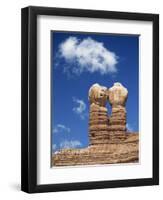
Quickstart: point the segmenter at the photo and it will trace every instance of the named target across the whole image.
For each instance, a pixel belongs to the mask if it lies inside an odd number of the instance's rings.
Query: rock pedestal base
[[[99,106],[95,104],[91,104],[90,107],[89,124],[89,131],[90,145],[105,144],[107,144],[110,138],[109,136],[108,129],[108,119],[107,108],[100,106]]]
[[[111,141],[116,142],[116,141],[119,142],[121,140],[125,140],[126,138],[126,111],[125,107],[122,106],[112,107],[112,112],[111,116],[109,120],[109,125],[108,132],[109,130],[110,139]]]

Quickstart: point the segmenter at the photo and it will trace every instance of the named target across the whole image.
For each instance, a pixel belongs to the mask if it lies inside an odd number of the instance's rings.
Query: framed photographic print
[[[159,185],[159,16],[155,14],[133,13],[105,11],[39,7],[30,6],[22,9],[22,110],[22,150],[21,163],[22,190],[29,193],[90,189],[152,185]]]

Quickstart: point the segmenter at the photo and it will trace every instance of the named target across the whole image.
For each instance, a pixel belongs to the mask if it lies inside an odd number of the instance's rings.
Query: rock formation
[[[129,133],[126,138],[127,139],[122,142],[122,141],[117,144],[118,143],[102,144],[94,145],[90,145],[86,148],[80,149],[64,149],[53,155],[52,164],[54,166],[66,166],[85,165],[106,164],[127,163],[133,163],[138,162],[138,144],[139,142],[138,137],[138,133],[133,134]]]
[[[110,105],[111,103],[112,108],[112,112],[111,116],[109,120],[109,129],[110,137],[114,142],[125,139],[126,137],[126,110],[125,106],[128,94],[128,92],[126,88],[121,85],[123,84],[119,83],[114,83],[113,88],[112,86],[109,90],[108,88],[107,94]]]
[[[112,87],[108,89],[96,83],[90,88],[88,96],[90,104],[89,123],[89,140],[90,142],[88,148],[78,149],[63,149],[58,152],[55,152],[52,157],[52,165],[55,166],[85,165],[101,164],[120,163],[134,162],[138,162],[139,146],[139,133],[128,133],[126,130],[126,114],[127,114],[125,106],[128,94],[128,90],[119,83],[115,83]],[[112,109],[110,118],[108,115],[108,111],[106,107],[107,99],[111,105]]]
[[[107,98],[106,94],[107,88],[99,85],[100,84],[95,84],[90,88],[89,93],[90,108],[89,119],[89,133],[90,145],[103,144],[108,143],[109,136],[108,131],[108,115],[106,106]]]

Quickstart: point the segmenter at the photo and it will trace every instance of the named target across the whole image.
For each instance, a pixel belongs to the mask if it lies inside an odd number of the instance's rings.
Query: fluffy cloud
[[[71,141],[67,140],[62,141],[60,144],[60,148],[63,149],[67,148],[65,149],[69,148],[73,148],[80,147],[82,145],[80,141],[76,140],[69,140]]]
[[[73,108],[74,113],[78,114],[81,118],[82,119],[84,119],[86,115],[85,111],[86,109],[86,105],[84,101],[76,98],[74,97],[73,96],[73,101],[75,104],[75,106]]]
[[[69,133],[71,131],[70,128],[69,128],[62,124],[58,124],[54,127],[53,132],[54,133],[66,132]]]
[[[59,47],[59,51],[60,55],[64,58],[66,62],[73,64],[71,67],[67,64],[63,71],[67,72],[71,71],[71,73],[80,75],[82,72],[87,71],[91,73],[98,72],[99,72],[103,75],[104,74],[113,73],[117,71],[116,65],[118,61],[116,60],[118,59],[117,55],[113,52],[104,47],[104,44],[95,40],[94,40],[90,37],[80,40],[76,37],[70,37],[65,40],[65,41],[61,43]]]
[[[133,130],[132,126],[128,123],[127,122],[126,127],[129,132],[133,132]]]

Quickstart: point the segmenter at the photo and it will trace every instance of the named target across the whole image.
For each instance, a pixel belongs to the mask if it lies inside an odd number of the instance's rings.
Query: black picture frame
[[[61,8],[39,7],[31,6],[22,9],[21,14],[21,78],[21,117],[21,190],[30,193],[44,192],[65,191],[72,190],[95,189],[106,188],[125,187],[136,186],[159,185],[159,14],[132,13],[94,10],[70,9]],[[122,180],[105,181],[85,182],[70,183],[39,185],[37,183],[37,15],[61,16],[82,17],[92,18],[115,19],[146,21],[151,21],[153,24],[153,177],[149,178]]]

